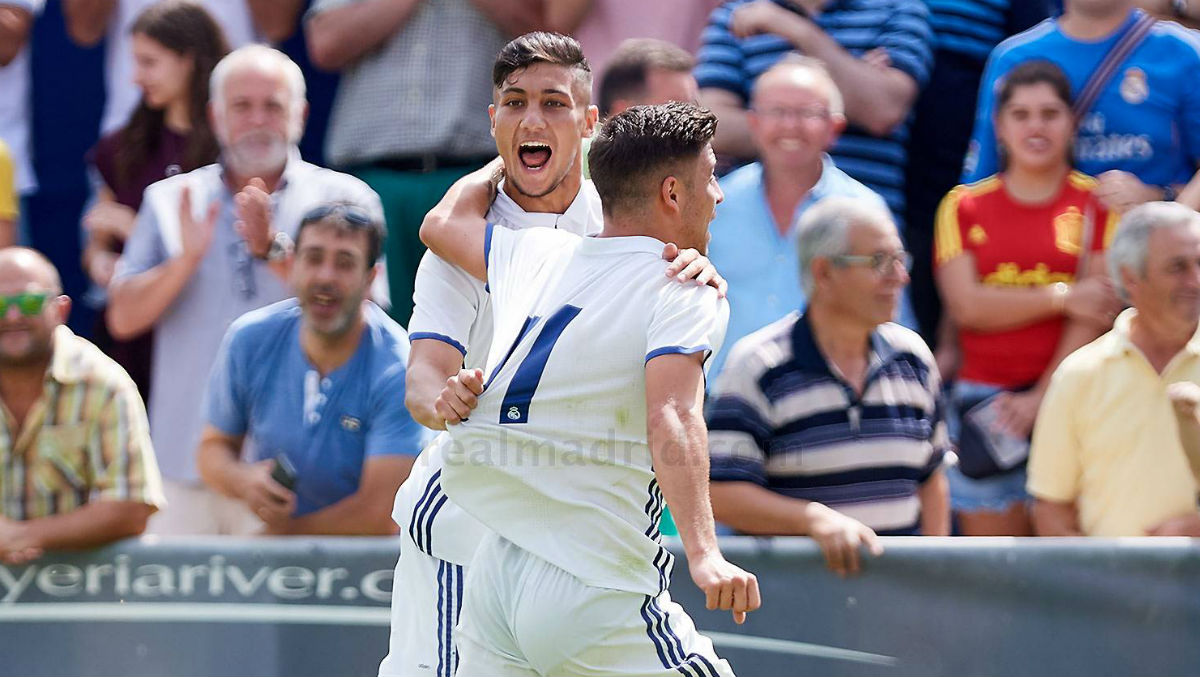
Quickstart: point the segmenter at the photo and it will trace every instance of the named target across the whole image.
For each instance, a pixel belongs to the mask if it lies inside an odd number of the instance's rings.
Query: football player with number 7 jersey
[[[672,506],[693,580],[706,594],[707,607],[731,610],[738,623],[761,604],[755,577],[723,559],[717,543],[708,491],[708,457],[703,413],[704,361],[721,345],[729,307],[713,288],[677,284],[663,276],[659,256],[666,241],[704,251],[715,206],[721,200],[711,143],[716,117],[690,104],[634,107],[609,119],[593,142],[588,161],[604,210],[604,230],[594,238],[545,229],[512,230],[454,217],[453,202],[477,204],[488,189],[474,175],[461,180],[427,217],[420,235],[434,253],[489,284],[496,329],[481,393],[478,370],[465,370],[449,381],[438,402],[452,440],[444,449],[443,487],[448,497],[490,529],[471,560],[456,637],[462,675],[733,675],[667,591],[673,562],[656,529],[664,498]]]

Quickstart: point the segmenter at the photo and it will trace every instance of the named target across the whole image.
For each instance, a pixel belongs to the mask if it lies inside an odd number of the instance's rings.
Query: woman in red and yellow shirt
[[[993,396],[1000,426],[1016,437],[1029,438],[1044,390],[1059,360],[1109,327],[1120,307],[1103,270],[1103,252],[1115,229],[1116,216],[1107,212],[1095,194],[1096,180],[1071,169],[1070,156],[1074,131],[1069,82],[1056,65],[1038,60],[1017,66],[1004,80],[997,98],[996,133],[1006,161],[1004,171],[972,184],[958,186],[945,197],[936,216],[934,253],[938,288],[957,333],[961,362],[951,400],[959,415]],[[1009,470],[980,480],[951,471],[951,493],[961,532],[970,535],[1026,535],[1032,532],[1027,508],[1024,463]]]

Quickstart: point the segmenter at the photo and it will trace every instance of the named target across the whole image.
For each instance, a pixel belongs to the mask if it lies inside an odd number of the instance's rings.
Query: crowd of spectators
[[[718,520],[741,533],[810,535],[838,573],[857,570],[859,547],[879,552],[878,534],[1063,535],[1200,534],[1200,374],[1194,369],[1200,288],[1200,37],[1189,28],[1200,16],[1197,0],[931,0],[116,0],[60,0],[65,33],[78,45],[103,44],[105,101],[92,152],[94,199],[59,236],[84,242],[82,261],[53,261],[26,247],[31,230],[57,226],[31,222],[20,207],[39,187],[33,171],[28,40],[43,0],[0,0],[0,248],[0,440],[0,557],[19,562],[46,548],[80,546],[135,533],[391,533],[390,501],[427,437],[405,408],[405,375],[422,220],[455,181],[496,157],[525,153],[493,105],[492,61],[509,38],[538,29],[577,35],[597,75],[593,98],[605,117],[632,105],[695,99],[715,112],[724,201],[717,209],[707,255],[729,282],[730,327],[709,373],[713,504]],[[340,74],[322,152],[328,168],[307,162],[298,150],[310,104],[301,66],[270,46],[299,31],[315,67]],[[89,337],[62,327],[71,305],[55,270],[81,266],[94,287],[85,300],[101,310]],[[76,515],[88,538],[67,537],[55,516]],[[575,142],[539,149],[549,164]],[[18,474],[11,460],[37,448]]]

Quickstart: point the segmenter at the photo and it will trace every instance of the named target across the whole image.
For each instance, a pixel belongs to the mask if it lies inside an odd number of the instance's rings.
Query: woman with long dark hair
[[[135,67],[135,83],[142,91],[142,98],[125,127],[102,138],[93,150],[91,159],[99,176],[95,204],[84,214],[83,223],[87,238],[83,259],[84,268],[93,282],[103,289],[110,281],[116,261],[131,230],[146,187],[156,181],[215,162],[220,148],[206,116],[210,75],[216,63],[230,51],[220,27],[200,5],[184,0],[167,0],[148,7],[131,27]],[[148,401],[149,370],[151,338],[149,334],[126,341],[116,341],[108,335],[101,311],[96,328],[96,342],[126,368]]]
[[[1095,195],[1097,180],[1072,169],[1072,141],[1075,131],[1070,85],[1062,71],[1051,62],[1035,61],[1019,65],[1004,78],[997,99],[995,129],[1005,162],[1003,171],[975,183],[955,187],[940,204],[935,227],[936,283],[950,317],[955,323],[962,361],[950,398],[957,415],[959,466],[949,472],[952,504],[965,535],[1030,535],[1024,467],[1028,441],[1045,388],[1060,360],[1110,327],[1119,306],[1103,268],[1103,253],[1117,222]]]

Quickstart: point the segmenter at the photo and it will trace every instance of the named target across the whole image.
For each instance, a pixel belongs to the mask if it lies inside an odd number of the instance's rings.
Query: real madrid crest
[[[1136,105],[1145,101],[1149,95],[1149,88],[1146,74],[1141,68],[1131,67],[1126,69],[1119,87],[1119,93],[1125,102],[1132,105]]]
[[[521,417],[521,413],[518,407],[513,406],[508,409],[506,416],[510,420],[519,420]]]

